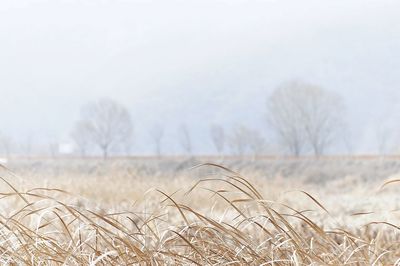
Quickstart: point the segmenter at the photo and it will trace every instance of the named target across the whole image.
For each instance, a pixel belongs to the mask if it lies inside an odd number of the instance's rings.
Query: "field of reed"
[[[219,160],[217,164],[207,162],[210,158],[184,160],[172,158],[163,160],[147,159],[90,160],[66,159],[51,160],[15,159],[2,168],[0,190],[0,264],[5,265],[400,265],[400,231],[399,224],[400,198],[397,176],[400,166],[396,159],[346,158],[319,160],[308,159],[300,160],[270,159],[246,160],[231,159]]]

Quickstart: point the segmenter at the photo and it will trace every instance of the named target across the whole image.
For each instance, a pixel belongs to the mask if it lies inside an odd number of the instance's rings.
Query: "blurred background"
[[[12,156],[101,156],[234,155],[263,156],[288,155],[293,156],[316,155],[388,155],[400,152],[399,100],[400,96],[400,18],[398,14],[400,2],[392,0],[282,1],[264,0],[201,0],[169,1],[153,0],[58,0],[3,0],[0,4],[0,152],[4,158]]]

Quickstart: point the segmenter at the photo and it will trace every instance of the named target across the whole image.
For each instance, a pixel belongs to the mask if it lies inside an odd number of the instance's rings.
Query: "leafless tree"
[[[192,152],[192,142],[190,133],[188,128],[186,124],[182,124],[179,129],[180,135],[180,142],[181,146],[185,153],[190,155]]]
[[[249,129],[251,130],[248,130],[246,139],[247,139],[250,151],[254,157],[256,157],[263,154],[266,150],[267,147],[266,142],[264,138],[259,131],[253,129]]]
[[[155,146],[155,151],[157,156],[160,157],[161,157],[162,149],[162,139],[164,135],[164,128],[159,124],[155,124],[157,125],[154,125],[150,133],[150,134]]]
[[[91,138],[91,132],[90,127],[88,122],[80,120],[76,122],[71,132],[70,136],[73,141],[78,149],[81,156],[86,156],[89,149],[90,148],[92,139]]]
[[[20,145],[20,149],[22,154],[26,156],[31,156],[32,154],[33,148],[34,138],[32,134],[28,134],[25,139]]]
[[[266,145],[265,140],[257,130],[248,128],[242,125],[241,126],[237,126],[233,129],[229,139],[229,143],[232,150],[234,154],[241,156],[246,155],[251,155],[256,156],[261,154],[265,149]]]
[[[225,140],[225,133],[223,127],[219,125],[213,124],[215,125],[211,125],[210,130],[211,137],[213,144],[219,155],[221,155],[224,150],[226,138]]]
[[[48,147],[49,149],[50,155],[53,159],[56,158],[59,153],[59,143],[56,141],[52,141],[48,143]]]
[[[96,102],[90,103],[83,107],[81,111],[81,118],[77,123],[78,130],[82,125],[82,134],[88,134],[92,143],[102,151],[103,158],[108,158],[110,151],[118,149],[126,149],[131,143],[133,129],[132,120],[129,112],[124,106],[113,100],[109,99],[102,99]],[[86,139],[83,136],[82,139]]]
[[[376,132],[376,136],[378,143],[378,151],[380,155],[381,156],[385,156],[387,152],[388,133],[388,132],[383,130],[382,128],[378,128]]]
[[[9,136],[5,135],[0,135],[0,147],[2,151],[7,158],[9,158],[11,154],[13,146],[13,141]]]
[[[231,132],[229,139],[229,143],[232,151],[235,155],[242,156],[247,152],[248,148],[248,144],[249,144],[247,140],[248,130],[246,127],[242,126],[236,126]]]
[[[311,149],[316,156],[323,154],[325,150],[332,142],[342,122],[342,118],[344,111],[344,105],[342,99],[336,94],[318,86],[298,81],[293,81],[284,84],[275,90],[268,100],[267,105],[267,115],[269,123],[276,132],[279,139],[284,146],[294,155],[298,156],[307,148]]]
[[[391,109],[385,111],[381,114],[377,115],[376,119],[373,123],[374,125],[378,151],[381,157],[383,157],[391,153],[397,153],[400,141],[398,134],[400,128],[397,122],[399,118],[398,112],[389,107]]]
[[[395,128],[388,125],[382,122],[378,125],[375,134],[376,132],[376,136],[378,147],[378,151],[380,155],[380,156],[384,157],[395,150],[394,148],[398,145],[396,142],[396,136],[394,132],[396,132]]]
[[[354,142],[353,137],[354,139],[353,132],[349,126],[344,123],[343,123],[340,129],[341,133],[341,138],[345,151],[350,155],[354,153]]]

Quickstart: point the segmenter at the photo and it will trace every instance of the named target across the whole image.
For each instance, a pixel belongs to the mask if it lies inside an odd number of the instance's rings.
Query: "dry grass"
[[[0,206],[0,264],[55,265],[61,264],[72,265],[126,265],[130,264],[149,265],[351,265],[400,265],[400,231],[396,224],[387,219],[374,220],[382,216],[380,212],[354,209],[345,219],[339,218],[335,211],[343,211],[342,207],[330,212],[333,204],[348,206],[346,199],[338,198],[327,204],[319,201],[318,189],[291,182],[291,186],[302,189],[286,193],[278,193],[277,186],[285,183],[278,179],[270,184],[259,179],[248,180],[239,174],[217,165],[207,165],[200,169],[215,169],[202,175],[203,179],[190,179],[191,186],[185,187],[189,180],[181,176],[161,182],[158,178],[151,180],[136,176],[132,171],[128,171],[131,178],[117,174],[106,181],[111,185],[101,185],[101,178],[95,173],[96,179],[89,178],[76,183],[72,178],[65,178],[65,183],[58,181],[58,187],[70,189],[75,195],[70,194],[62,190],[47,188],[52,186],[52,181],[47,180],[42,188],[29,189],[31,183],[21,180],[7,171],[3,172]],[[371,217],[358,226],[360,217]],[[147,190],[158,185],[166,189],[160,190]],[[395,185],[389,182],[382,189]],[[76,194],[84,195],[87,199],[76,196]],[[291,190],[284,186],[281,191]]]

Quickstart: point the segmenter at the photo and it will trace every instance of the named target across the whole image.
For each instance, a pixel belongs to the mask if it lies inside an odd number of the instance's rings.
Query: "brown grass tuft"
[[[22,192],[13,186],[6,179],[2,178],[11,190],[1,193],[1,204],[13,204],[13,211],[0,217],[0,264],[49,265],[65,264],[70,265],[219,265],[385,265],[399,263],[400,247],[399,226],[386,222],[372,222],[357,230],[349,231],[346,227],[329,230],[309,217],[311,210],[297,210],[285,204],[265,199],[260,191],[239,174],[214,164],[208,164],[207,167],[219,167],[223,172],[220,177],[206,178],[198,181],[183,195],[194,198],[201,191],[210,191],[208,200],[201,203],[201,208],[189,205],[176,200],[174,195],[158,190],[159,199],[157,206],[138,208],[137,212],[129,210],[115,213],[104,210],[96,210],[74,202],[64,190],[42,188],[32,189]],[[322,203],[309,193],[301,191],[319,207],[329,213]],[[223,211],[216,215],[205,210],[212,210],[215,204]],[[366,212],[352,214],[357,215],[368,214]]]

